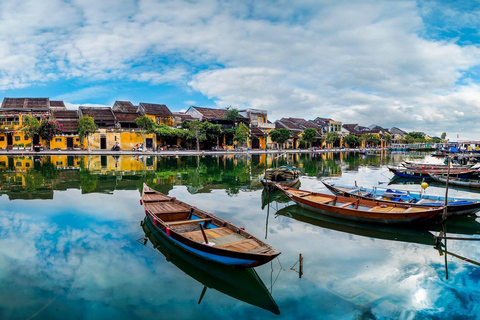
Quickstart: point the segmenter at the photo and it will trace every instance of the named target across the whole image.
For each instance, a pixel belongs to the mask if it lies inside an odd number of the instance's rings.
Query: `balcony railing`
[[[20,125],[19,122],[20,121],[12,121],[8,122],[0,122],[0,128],[5,129],[3,128],[8,127],[9,129],[13,129],[15,127]]]
[[[260,128],[269,129],[273,129],[275,128],[275,124],[273,123],[255,122],[251,122],[252,126],[254,126]]]

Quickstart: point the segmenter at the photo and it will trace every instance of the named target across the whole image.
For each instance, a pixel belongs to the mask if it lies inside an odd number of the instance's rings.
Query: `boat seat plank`
[[[199,223],[204,222],[209,222],[213,219],[209,218],[205,218],[205,219],[186,220],[175,221],[171,221],[167,222],[166,223],[171,226],[185,224]]]
[[[172,199],[169,197],[164,195],[158,194],[144,194],[142,198],[142,201],[146,203],[151,202],[162,202],[169,201]]]
[[[241,252],[247,252],[260,246],[255,240],[251,239],[245,239],[243,240],[223,245],[216,246],[223,249],[224,249]]]
[[[356,204],[356,202],[347,202],[347,203],[339,205],[338,207],[344,208],[349,206],[352,205]]]
[[[234,231],[230,229],[225,227],[220,227],[222,228],[208,229],[204,229],[204,231],[206,235],[208,240],[216,243],[218,238],[229,235],[234,233]],[[194,241],[202,243],[204,242],[204,239],[202,234],[200,230],[195,230],[193,231],[183,232],[182,235]],[[242,239],[244,239],[243,236]]]
[[[173,202],[161,202],[157,203],[149,203],[144,206],[154,214],[171,213],[186,213],[190,212],[190,209],[186,207],[180,205]]]
[[[235,233],[232,229],[225,227],[220,227],[218,228],[210,229],[206,229],[205,232],[213,238],[216,238],[228,235],[234,233]]]

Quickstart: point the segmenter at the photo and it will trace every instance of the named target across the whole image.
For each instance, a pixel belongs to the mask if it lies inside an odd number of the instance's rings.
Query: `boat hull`
[[[168,236],[165,230],[163,230],[157,226],[155,226],[157,232],[163,239],[168,241],[197,256],[208,260],[214,262],[237,267],[242,267],[244,268],[256,266],[263,264],[271,260],[265,260],[242,258],[225,255],[213,252],[207,252],[207,248],[203,248],[192,243],[188,243],[184,238],[177,239],[173,236]],[[149,215],[149,219],[152,224],[155,224],[152,217]]]
[[[355,203],[349,202],[347,197],[336,197],[327,201],[323,200],[333,196],[290,188],[283,188],[279,186],[280,190],[289,198],[303,208],[316,212],[316,213],[333,217],[355,221],[371,223],[400,225],[405,224],[419,223],[432,218],[442,211],[444,207],[438,208],[424,208],[421,210],[412,205],[403,205],[392,204],[379,206],[378,202],[373,200],[359,200]],[[391,212],[382,211],[384,206]],[[317,198],[322,198],[322,200],[309,200]],[[408,212],[414,208],[417,211]],[[356,206],[353,208],[348,206]]]
[[[480,211],[480,202],[465,199],[458,201],[452,201],[447,203],[447,216],[452,216],[471,215],[479,211]],[[420,199],[420,195],[413,193],[409,193],[409,196],[414,198],[417,201],[421,199],[425,199],[423,201],[431,200],[431,203],[425,202],[416,205],[426,207],[430,206],[439,207],[444,205],[444,197],[439,197],[435,198],[432,196],[425,195]],[[370,198],[361,196],[353,194],[349,192],[342,191],[326,182],[322,181],[325,186],[335,195],[348,197],[356,199],[372,199]],[[376,200],[388,203],[398,203],[398,201],[384,200]],[[380,196],[383,194],[380,192],[376,195]],[[369,190],[374,191],[370,189],[363,188],[361,189]],[[439,202],[432,202],[434,201],[441,201]]]
[[[154,190],[144,184],[141,202],[145,209],[145,213],[151,223],[155,226],[156,232],[167,240],[201,258],[226,265],[245,268],[258,266],[270,261],[281,253],[241,228],[235,226],[229,222],[221,219],[211,214]]]

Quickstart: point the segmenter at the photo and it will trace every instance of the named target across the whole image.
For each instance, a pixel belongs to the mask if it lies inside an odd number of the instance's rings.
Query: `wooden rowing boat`
[[[261,176],[260,180],[263,186],[267,188],[274,189],[275,187],[275,182],[283,186],[290,187],[296,185],[299,181],[300,173],[300,169],[290,166],[280,166],[282,167],[272,168],[266,169],[264,174]]]
[[[319,193],[308,191],[284,187],[278,185],[277,187],[288,197],[302,207],[325,215],[351,220],[373,223],[390,224],[409,224],[423,222],[434,217],[443,211],[444,207],[424,207],[400,203],[385,203],[374,200],[358,199]]]
[[[215,262],[243,268],[258,266],[270,261],[281,253],[242,229],[209,213],[161,193],[144,184],[141,201],[145,209],[145,213],[155,226],[160,234],[170,241],[196,255]]]
[[[396,203],[408,203],[423,206],[432,206],[437,207],[444,206],[445,202],[445,197],[441,196],[428,195],[417,192],[380,188],[381,187],[368,188],[355,186],[343,185],[323,180],[321,181],[333,194],[352,198],[369,199],[374,199],[378,201]],[[472,214],[480,210],[480,202],[472,199],[452,198],[449,197],[447,203],[447,216],[469,215]]]
[[[388,166],[388,169],[396,175],[401,177],[413,179],[430,179],[429,173],[437,174],[442,175],[447,175],[448,169],[410,169],[403,167],[398,167]],[[467,170],[461,169],[450,169],[450,176],[453,177],[467,178],[473,175],[477,171],[469,169]]]
[[[452,185],[465,187],[472,188],[480,188],[480,180],[468,179],[457,178],[453,177],[449,177],[448,182],[448,183]],[[432,179],[438,182],[445,183],[446,183],[447,179],[447,177],[434,174],[430,173],[432,174],[429,174]]]
[[[204,259],[193,254],[170,241],[160,234],[150,219],[146,216],[141,225],[147,238],[158,251],[165,256],[167,260],[186,274],[202,284],[204,288],[199,300],[200,302],[205,292],[205,288],[213,289],[244,302],[264,309],[270,311],[275,314],[280,314],[278,306],[263,282],[256,272],[254,268],[243,269],[217,263]],[[163,292],[168,292],[168,288],[163,288]]]
[[[448,170],[449,165],[445,164],[439,164],[423,163],[419,163],[413,162],[405,161],[399,164],[408,169],[425,170]],[[473,164],[469,165],[463,165],[453,164],[450,169],[461,170],[472,170]]]

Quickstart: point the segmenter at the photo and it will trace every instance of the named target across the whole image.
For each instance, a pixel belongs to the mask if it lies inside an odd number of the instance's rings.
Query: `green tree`
[[[316,129],[312,128],[306,128],[303,133],[302,135],[302,139],[309,144],[309,148],[311,149],[312,145],[312,143],[316,141],[318,132]]]
[[[202,127],[202,123],[197,120],[195,120],[188,123],[188,137],[192,139],[195,139],[196,143],[196,151],[199,152],[200,150],[200,142],[205,140],[206,136],[205,132]]]
[[[207,121],[206,121],[202,123],[201,128],[205,134],[206,138],[205,140],[210,142],[218,147],[219,145],[219,136],[220,136],[222,132],[221,125],[219,124],[214,124]]]
[[[440,140],[445,140],[447,135],[446,132],[444,132],[442,133],[440,138],[442,139]]]
[[[32,139],[35,135],[39,133],[40,125],[40,121],[35,117],[26,115],[22,117],[22,122],[23,126],[22,130],[24,134],[25,139]],[[31,144],[31,148],[33,148],[33,144]]]
[[[272,130],[269,134],[271,138],[272,141],[277,143],[281,146],[280,147],[291,137],[293,133],[289,130],[285,128],[279,128],[281,129],[276,129]]]
[[[39,126],[38,132],[39,136],[43,138],[46,142],[49,149],[50,147],[50,141],[57,135],[62,133],[63,131],[61,127],[63,126],[54,119],[50,119],[44,118],[40,123],[40,128]]]
[[[335,143],[335,141],[339,138],[339,134],[336,132],[328,132],[325,137],[325,141],[327,144],[331,144]]]
[[[391,142],[393,138],[392,136],[387,134],[388,135],[384,135],[383,138],[383,140],[387,143],[385,144],[390,144],[390,142]]]
[[[242,145],[246,143],[249,132],[249,130],[247,126],[243,123],[239,123],[235,130],[234,139],[238,144]]]
[[[360,145],[361,141],[360,137],[359,137],[355,135],[350,134],[344,138],[343,142],[349,146],[347,147],[355,147]]]
[[[155,133],[156,127],[156,125],[154,121],[150,118],[146,116],[142,116],[135,119],[135,122],[138,128],[138,132],[141,136],[143,141],[143,145],[146,146],[146,135],[148,134]]]
[[[239,112],[237,109],[230,106],[226,108],[225,112],[225,116],[227,120],[231,121],[234,125],[234,126],[236,125],[236,121],[239,117]]]
[[[91,150],[89,148],[89,136],[94,133],[98,128],[96,124],[95,123],[93,118],[89,116],[83,116],[78,119],[78,126],[77,130],[81,141],[83,142],[83,138],[86,138],[87,142],[87,150]]]

